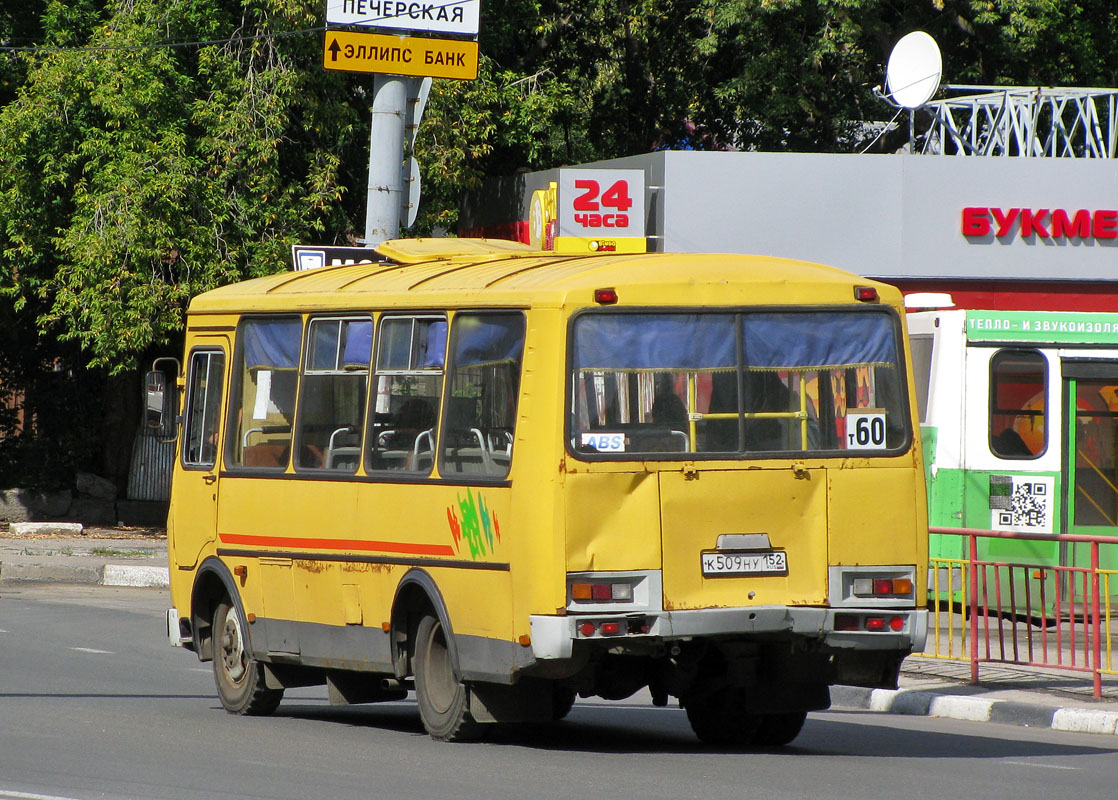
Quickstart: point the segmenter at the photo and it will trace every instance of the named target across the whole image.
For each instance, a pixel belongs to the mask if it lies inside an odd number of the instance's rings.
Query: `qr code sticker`
[[[1052,509],[1050,500],[1052,493],[1052,479],[1010,476],[991,476],[990,490],[990,505],[993,517],[992,528],[999,530],[1051,533],[1052,529]]]

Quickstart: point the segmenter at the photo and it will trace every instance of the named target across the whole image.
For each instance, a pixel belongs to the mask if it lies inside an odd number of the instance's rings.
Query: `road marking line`
[[[11,798],[15,800],[75,800],[77,799],[64,796],[49,795],[34,793],[28,793],[6,790],[0,787],[0,798]]]
[[[81,647],[72,647],[68,649],[80,652],[95,654],[114,654],[110,651],[106,651],[97,649]]]
[[[1050,769],[1069,770],[1080,770],[1081,768],[1072,766],[1053,764],[1047,764],[1024,761],[1006,761],[1002,763],[1010,765],[1026,766]]]

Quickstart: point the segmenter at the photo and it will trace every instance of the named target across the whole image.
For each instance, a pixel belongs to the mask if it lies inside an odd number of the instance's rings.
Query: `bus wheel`
[[[442,741],[472,741],[482,738],[486,727],[474,721],[468,710],[468,693],[464,684],[456,678],[450,658],[449,646],[442,626],[437,617],[427,614],[421,620],[417,629],[414,658],[415,688],[421,718],[424,726],[432,738]]]
[[[268,715],[278,707],[283,695],[283,689],[271,689],[266,686],[262,668],[252,657],[247,647],[247,638],[238,614],[227,598],[216,607],[213,628],[215,637],[213,667],[218,694],[224,708],[230,713],[244,715]]]
[[[741,689],[729,688],[700,696],[690,695],[684,701],[688,720],[694,732],[702,742],[712,745],[729,745],[742,746],[752,744],[760,723],[760,716],[744,711],[744,699]]]
[[[755,744],[764,747],[779,747],[789,743],[798,736],[806,720],[807,712],[797,711],[761,715],[760,722],[753,740]]]
[[[574,690],[567,687],[556,684],[552,690],[552,717],[553,721],[558,721],[564,719],[572,709],[576,700],[577,694]]]

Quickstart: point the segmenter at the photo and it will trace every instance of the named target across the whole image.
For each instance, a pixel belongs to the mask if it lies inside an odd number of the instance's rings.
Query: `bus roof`
[[[535,305],[592,305],[595,288],[615,288],[621,303],[689,306],[708,305],[825,304],[854,302],[852,286],[874,286],[889,305],[900,306],[900,293],[891,287],[831,267],[776,257],[733,254],[561,254],[537,250],[516,242],[478,239],[431,238],[387,241],[375,249],[379,262],[283,273],[224,286],[195,297],[190,306],[190,314],[408,307],[525,307]]]

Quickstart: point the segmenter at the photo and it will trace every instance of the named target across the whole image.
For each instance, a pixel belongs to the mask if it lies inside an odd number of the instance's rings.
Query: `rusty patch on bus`
[[[323,561],[307,559],[295,559],[293,563],[298,569],[315,574],[320,574],[325,572],[329,569],[329,564]]]

